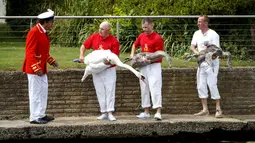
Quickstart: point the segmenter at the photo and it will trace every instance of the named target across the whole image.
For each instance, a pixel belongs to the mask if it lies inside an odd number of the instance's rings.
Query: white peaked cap
[[[49,9],[48,10],[48,11],[40,14],[36,17],[39,19],[46,19],[50,18],[54,19],[54,11],[53,11]]]

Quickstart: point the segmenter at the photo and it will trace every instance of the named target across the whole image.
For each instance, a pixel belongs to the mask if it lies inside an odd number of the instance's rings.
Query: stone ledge
[[[255,130],[255,115],[245,116],[231,116],[220,119],[217,119],[212,116],[202,117],[195,117],[191,115],[162,115],[163,119],[162,121],[156,121],[152,118],[144,120],[137,119],[135,116],[117,116],[117,121],[112,122],[110,121],[102,121],[96,120],[96,117],[57,117],[54,121],[44,125],[34,125],[29,123],[28,119],[22,120],[4,120],[0,121],[0,140],[8,140],[51,139],[79,139],[102,138],[123,138],[146,137],[155,137],[172,136],[182,132],[189,133],[193,133],[198,134],[207,133],[214,130],[230,131]]]

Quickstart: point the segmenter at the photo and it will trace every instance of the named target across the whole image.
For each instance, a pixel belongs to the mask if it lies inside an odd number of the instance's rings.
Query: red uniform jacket
[[[51,57],[49,53],[50,47],[50,42],[49,38],[40,26],[38,23],[37,25],[32,28],[29,32],[26,38],[26,43],[25,56],[24,63],[22,68],[23,72],[31,74],[34,74],[41,69],[43,73],[47,73],[47,61],[50,65],[51,64],[56,61]]]

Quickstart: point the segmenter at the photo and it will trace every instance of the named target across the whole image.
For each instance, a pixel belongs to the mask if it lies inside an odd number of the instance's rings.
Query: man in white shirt
[[[204,109],[199,112],[193,115],[198,116],[205,116],[209,115],[209,112],[207,104],[208,93],[207,86],[207,84],[210,90],[211,98],[215,100],[216,102],[216,110],[215,117],[218,118],[222,117],[222,111],[220,105],[220,97],[217,85],[217,79],[219,68],[219,61],[218,57],[217,57],[213,59],[212,65],[207,64],[209,63],[204,62],[198,67],[197,74],[197,87],[198,93],[202,103],[203,108]],[[220,43],[219,36],[216,32],[208,27],[209,19],[207,16],[199,16],[197,24],[199,30],[196,31],[193,36],[190,49],[192,51],[197,55],[199,55],[199,52],[205,49],[206,49],[206,44],[213,44],[219,47],[220,47]]]

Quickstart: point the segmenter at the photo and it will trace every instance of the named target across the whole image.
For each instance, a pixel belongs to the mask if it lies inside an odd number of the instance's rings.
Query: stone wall
[[[88,77],[85,82],[81,82],[81,78],[83,74],[83,70],[50,70],[48,74],[49,86],[49,90],[47,114],[57,116],[55,117],[80,116],[86,116],[97,115],[100,113],[97,99],[91,76]],[[218,85],[222,100],[222,108],[225,115],[234,115],[255,114],[255,70],[254,66],[249,68],[234,68],[232,72],[225,68],[221,68],[219,72],[218,81]],[[201,104],[197,94],[196,85],[196,69],[180,68],[174,68],[172,69],[163,69],[163,87],[162,91],[163,95],[163,103],[162,114],[192,114],[201,110]],[[0,71],[0,119],[18,119],[27,118],[29,115],[29,110],[27,78],[26,75],[18,71]],[[127,70],[118,69],[117,74],[116,101],[115,105],[116,109],[115,115],[131,115],[139,113],[141,111],[140,104],[140,89],[138,79],[134,74]],[[215,103],[211,98],[208,102],[211,113],[215,113]]]

